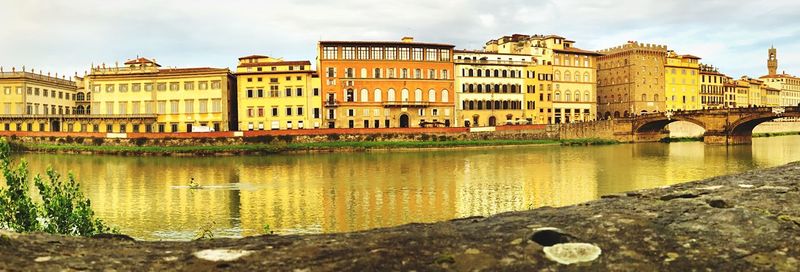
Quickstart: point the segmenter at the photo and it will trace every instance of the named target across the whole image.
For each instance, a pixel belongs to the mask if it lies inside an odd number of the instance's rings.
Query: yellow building
[[[700,88],[701,106],[706,109],[718,109],[724,107],[724,89],[725,75],[719,72],[716,67],[709,65],[700,65]]]
[[[528,120],[523,116],[525,96],[524,90],[526,67],[532,64],[532,56],[524,54],[506,54],[475,51],[455,50],[454,55],[456,96],[456,113],[455,120],[456,126],[470,127],[527,124]]]
[[[553,112],[552,91],[553,69],[553,65],[541,65],[535,58],[532,65],[526,66],[526,76],[524,80],[525,88],[525,98],[526,103],[523,115],[531,124],[551,124],[555,122]]]
[[[733,78],[728,76],[724,76],[723,79],[724,107],[729,108],[736,108],[737,96],[737,85]]]
[[[0,69],[0,90],[2,94],[0,98],[0,112],[2,116],[0,120],[0,130],[5,131],[61,131],[61,117],[75,114],[75,104],[77,86],[75,82],[64,77],[52,76],[25,70],[17,71],[15,67],[10,71],[4,71]]]
[[[255,55],[239,58],[236,74],[238,89],[238,130],[255,130],[302,129],[319,128],[322,123],[322,100],[320,95],[319,78],[311,67],[310,61],[284,61],[280,59],[264,56]]]
[[[662,112],[666,110],[664,70],[666,66],[667,47],[663,45],[641,43],[629,40],[626,44],[598,51],[603,54],[598,59],[598,110],[603,118],[613,118],[626,117],[653,112]]]
[[[154,123],[128,123],[123,120],[107,124],[99,128],[99,132],[166,132],[223,131],[235,129],[236,119],[236,111],[235,79],[227,68],[163,68],[154,61],[142,57],[129,61],[122,67],[94,67],[84,80],[91,91],[91,115],[96,116],[100,115],[113,116],[153,116],[157,117]]]
[[[574,41],[555,35],[524,35],[517,34],[510,36],[505,36],[495,40],[489,40],[483,49],[488,52],[524,54],[530,54],[537,60],[539,65],[553,66],[553,76],[552,80],[553,88],[552,105],[554,114],[553,123],[565,123],[596,120],[597,116],[597,87],[596,74],[597,68],[596,61],[599,53],[592,51],[584,50],[574,47]]]
[[[766,84],[762,84],[761,87],[762,96],[762,100],[763,106],[772,107],[776,107],[780,106],[780,93],[781,93],[780,89],[770,87]]]
[[[697,110],[702,109],[700,94],[700,66],[699,62],[700,58],[692,55],[679,55],[671,50],[667,52],[665,66],[665,88],[666,104],[667,110]]]
[[[750,83],[746,80],[740,80],[734,80],[735,92],[735,107],[740,108],[745,108],[750,106],[749,101],[750,103],[750,98],[749,94],[750,88]]]
[[[768,59],[767,63],[768,69],[768,75],[759,77],[770,87],[780,90],[780,106],[796,106],[800,105],[800,78],[794,76],[786,73],[785,71],[781,73],[777,73],[778,66],[777,53],[777,49],[771,47],[768,51]]]
[[[742,84],[746,83],[748,87],[747,98],[747,106],[759,107],[765,105],[762,101],[762,95],[767,95],[762,92],[762,86],[764,82],[760,80],[751,78],[746,76],[742,76],[740,81],[744,82]]]

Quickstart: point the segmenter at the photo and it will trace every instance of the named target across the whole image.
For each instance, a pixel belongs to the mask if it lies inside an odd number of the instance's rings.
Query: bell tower
[[[778,64],[778,62],[775,48],[771,46],[771,47],[768,51],[768,64],[767,62],[769,75],[775,75],[777,70]]]

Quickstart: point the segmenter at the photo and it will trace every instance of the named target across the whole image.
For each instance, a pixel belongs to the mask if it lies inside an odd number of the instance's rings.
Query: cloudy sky
[[[480,49],[487,40],[514,33],[533,34],[557,34],[576,41],[576,47],[594,50],[615,46],[630,40],[667,45],[678,52],[701,56],[703,62],[716,65],[724,72],[735,77],[743,75],[759,76],[766,73],[767,48],[773,43],[778,50],[780,70],[800,75],[800,0],[757,1],[721,0],[590,0],[497,0],[493,1],[437,0],[372,1],[360,0],[319,1],[315,0],[276,1],[144,0],[131,1],[85,0],[0,0],[0,16],[4,24],[0,29],[0,67],[22,66],[62,74],[83,73],[92,63],[112,65],[139,56],[154,58],[164,66],[191,67],[235,67],[238,57],[253,54],[263,54],[291,60],[314,60],[316,42],[320,40],[396,40],[403,36],[413,36],[418,41],[450,43],[461,49]]]

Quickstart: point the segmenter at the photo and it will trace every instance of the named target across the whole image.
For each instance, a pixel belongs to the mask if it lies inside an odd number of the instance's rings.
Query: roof
[[[135,59],[126,61],[124,64],[126,65],[141,64],[151,63],[155,65],[156,66],[160,67],[160,65],[159,65],[153,61],[143,57],[140,57]]]
[[[792,75],[788,74],[783,74],[767,75],[759,77],[760,78],[789,78],[795,79],[799,78]]]
[[[263,62],[245,63],[239,64],[238,67],[246,67],[267,66],[286,66],[307,65],[311,65],[310,61],[305,60],[307,61],[287,61],[267,62]]]
[[[603,54],[593,51],[585,50],[573,47],[567,47],[569,48],[559,49],[553,49],[554,52],[570,53],[583,54],[591,55],[595,55],[599,56]]]
[[[202,67],[199,67],[195,68],[173,68],[159,69],[159,73],[168,74],[175,74],[190,73],[213,72],[228,72],[230,71],[226,68],[218,68]]]
[[[685,54],[683,55],[679,55],[679,57],[685,58],[696,59],[700,59],[702,58],[689,54]]]
[[[268,58],[268,56],[258,55],[251,55],[247,56],[238,58],[239,60],[246,59],[251,59],[264,58]]]
[[[490,52],[479,50],[459,50],[457,49],[452,52],[457,53],[463,53],[482,54],[502,55],[522,56],[532,56],[528,54],[507,53]]]
[[[444,47],[454,48],[456,45],[437,43],[411,42],[394,41],[319,41],[320,44],[347,44],[368,46],[378,45],[376,46],[384,45],[405,46],[414,45],[421,46]]]

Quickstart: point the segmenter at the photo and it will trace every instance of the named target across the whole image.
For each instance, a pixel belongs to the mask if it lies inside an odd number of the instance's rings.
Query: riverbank
[[[689,142],[704,141],[703,136],[697,136],[695,137],[671,137],[662,139],[660,142],[670,143],[671,142]],[[753,138],[768,137],[789,136],[796,135],[800,135],[800,132],[767,132],[765,133],[753,133],[752,136]]]
[[[33,234],[0,233],[0,270],[147,270],[202,271],[224,269],[244,271],[262,270],[285,271],[454,271],[493,270],[534,271],[545,269],[624,271],[678,271],[701,270],[726,271],[794,271],[800,264],[800,212],[800,162],[779,167],[753,171],[667,187],[605,196],[599,200],[566,207],[504,213],[489,217],[475,217],[430,224],[414,224],[350,233],[296,236],[262,236],[239,239],[219,239],[185,242],[145,242],[116,237],[80,238]],[[562,249],[577,246],[570,243],[583,243],[581,254],[564,255]],[[571,260],[584,260],[574,264],[562,264]]]
[[[353,142],[349,141],[327,142],[297,143],[288,143],[280,142],[267,144],[259,143],[254,143],[226,145],[167,146],[128,146],[106,145],[69,144],[59,144],[12,142],[15,150],[27,152],[94,154],[139,155],[251,155],[308,152],[360,151],[383,150],[434,149],[470,147],[505,146],[538,145],[564,145],[568,146],[585,145],[602,145],[619,143],[613,140],[595,139],[581,139],[559,140],[538,139],[530,140],[445,140],[439,141],[375,141]]]

